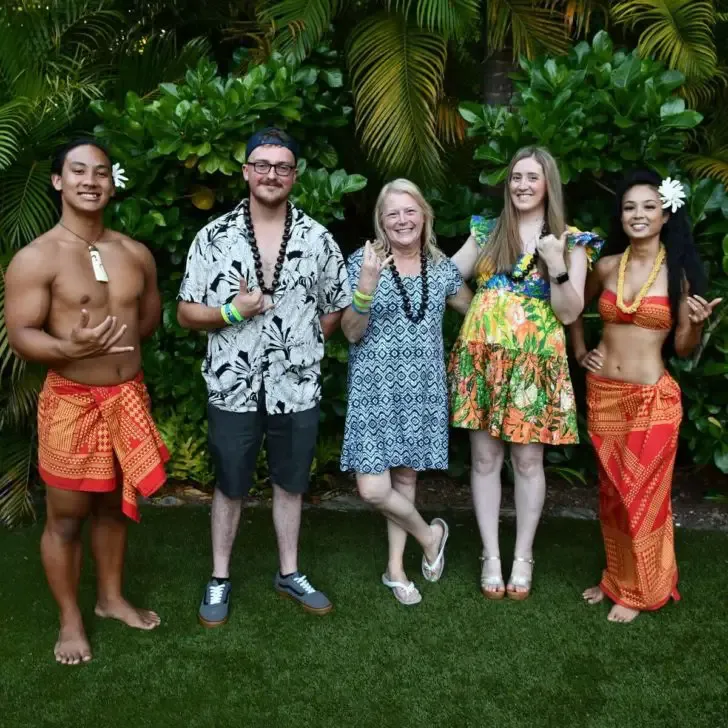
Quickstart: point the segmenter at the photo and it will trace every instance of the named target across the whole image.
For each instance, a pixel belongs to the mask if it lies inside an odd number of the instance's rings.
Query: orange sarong
[[[170,457],[151,417],[151,402],[140,372],[133,380],[111,386],[92,386],[76,383],[50,370],[47,376],[38,403],[39,472],[46,485],[62,489],[87,492],[111,492],[117,488],[120,468],[123,482],[122,513],[136,521],[140,519],[137,503],[137,493],[147,497],[160,488],[166,480],[164,464]]]
[[[655,385],[642,385],[607,379],[591,374],[587,375],[588,430],[598,458],[600,493],[600,517],[607,562],[600,585],[606,596],[617,604],[637,610],[657,610],[671,598],[680,599],[677,589],[678,573],[675,556],[671,496],[672,477],[677,449],[679,427],[682,417],[681,392],[675,380],[665,373]]]

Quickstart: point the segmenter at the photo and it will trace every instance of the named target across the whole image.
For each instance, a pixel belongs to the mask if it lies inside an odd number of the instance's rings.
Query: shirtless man
[[[62,212],[59,224],[18,252],[7,269],[5,312],[10,345],[20,358],[50,367],[38,404],[39,472],[46,486],[47,520],[41,543],[41,556],[50,587],[60,610],[60,633],[54,649],[56,661],[70,666],[90,661],[92,656],[76,597],[82,560],[81,533],[85,520],[91,520],[91,541],[98,585],[96,616],[120,620],[130,626],[150,631],[161,623],[157,613],[133,607],[122,595],[122,576],[127,530],[126,515],[138,520],[135,498],[137,491],[148,496],[165,481],[163,462],[169,457],[150,417],[148,393],[141,379],[140,340],[152,334],[161,317],[154,259],[145,246],[103,226],[103,212],[114,192],[111,162],[106,152],[93,141],[79,139],[60,150],[52,166],[52,185],[60,193]]]

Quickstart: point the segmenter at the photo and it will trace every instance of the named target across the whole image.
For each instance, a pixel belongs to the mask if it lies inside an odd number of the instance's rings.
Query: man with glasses
[[[210,223],[198,233],[190,249],[178,299],[178,321],[185,328],[208,331],[208,348],[202,371],[208,390],[208,439],[217,477],[212,506],[213,570],[199,609],[199,622],[208,628],[224,624],[228,619],[231,589],[229,562],[240,519],[242,500],[252,485],[258,454],[265,434],[269,474],[273,485],[273,520],[278,543],[279,567],[273,587],[311,613],[324,614],[332,609],[331,601],[298,570],[297,555],[303,493],[307,490],[316,443],[321,392],[320,369],[325,339],[332,334],[352,297],[341,250],[326,229],[290,203],[288,197],[296,178],[297,144],[286,132],[270,127],[254,134],[248,143],[243,173],[251,195],[233,210]]]

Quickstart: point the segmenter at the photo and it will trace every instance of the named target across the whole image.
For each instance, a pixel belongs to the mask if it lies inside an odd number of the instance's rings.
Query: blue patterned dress
[[[416,325],[406,318],[402,301],[389,268],[382,272],[372,304],[368,326],[361,340],[350,347],[348,378],[348,404],[340,468],[361,473],[381,473],[394,467],[408,467],[419,471],[429,469],[448,469],[448,404],[442,326],[447,297],[454,295],[463,284],[462,277],[450,259],[444,256],[437,262],[428,261],[427,271],[429,291],[427,311],[423,320]],[[400,276],[416,314],[419,310],[422,292],[421,276]],[[357,286],[364,250],[359,248],[346,262],[352,288]]]

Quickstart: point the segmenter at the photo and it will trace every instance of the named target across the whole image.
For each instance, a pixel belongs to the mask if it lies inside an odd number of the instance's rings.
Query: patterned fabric
[[[343,258],[328,230],[294,207],[292,228],[278,287],[273,296],[273,309],[235,325],[208,332],[207,354],[202,364],[202,373],[207,385],[210,404],[220,409],[236,412],[255,412],[258,407],[258,398],[263,382],[266,396],[266,409],[269,414],[281,414],[302,411],[315,406],[321,399],[320,362],[324,353],[324,339],[319,319],[323,315],[344,309],[350,302],[351,294]],[[210,223],[198,233],[190,249],[178,299],[214,307],[230,302],[238,292],[241,277],[245,278],[249,291],[258,288],[251,248],[248,243],[242,205]]]
[[[643,328],[655,330],[671,330],[673,322],[669,298],[665,296],[655,296],[645,297],[637,310],[631,314],[622,312],[616,305],[617,295],[613,290],[605,289],[599,298],[598,309],[600,316],[605,323],[624,324],[631,324]]]
[[[524,281],[514,281],[505,275],[493,275],[492,265],[489,272],[487,262],[478,275],[479,286],[452,351],[448,367],[453,426],[486,432],[506,442],[563,445],[578,443],[576,408],[567,360],[565,332],[550,306],[550,285],[536,268]],[[589,261],[594,260],[603,243],[595,234],[576,231],[568,237],[570,247],[585,246]],[[488,236],[495,226],[495,221],[475,216],[470,230],[480,249],[486,245]]]
[[[402,302],[389,269],[383,271],[373,300],[368,327],[361,340],[350,347],[348,382],[348,404],[340,468],[361,473],[380,473],[394,467],[408,467],[418,470],[448,468],[448,409],[442,324],[447,298],[456,293],[464,283],[455,265],[447,257],[428,264],[429,303],[424,319],[417,325],[406,319]],[[401,277],[416,313],[421,302],[422,282],[420,275]],[[352,288],[357,286],[363,255],[362,248],[351,255],[347,264]]]
[[[677,589],[678,572],[675,558],[671,495],[671,486],[682,413],[680,388],[666,372],[656,385],[640,385],[606,379],[592,374],[587,375],[588,430],[599,461],[600,517],[607,563],[600,586],[609,599],[625,607],[641,610],[654,610],[663,606],[670,598],[680,599]]]
[[[122,513],[136,521],[140,520],[137,504],[137,493],[147,497],[160,488],[166,480],[163,464],[169,459],[169,454],[151,418],[151,402],[140,373],[134,380],[111,386],[90,386],[76,383],[50,370],[39,398],[38,409],[39,471],[44,482],[50,487],[85,492],[111,492],[117,488],[117,464],[121,469],[123,484]]]

